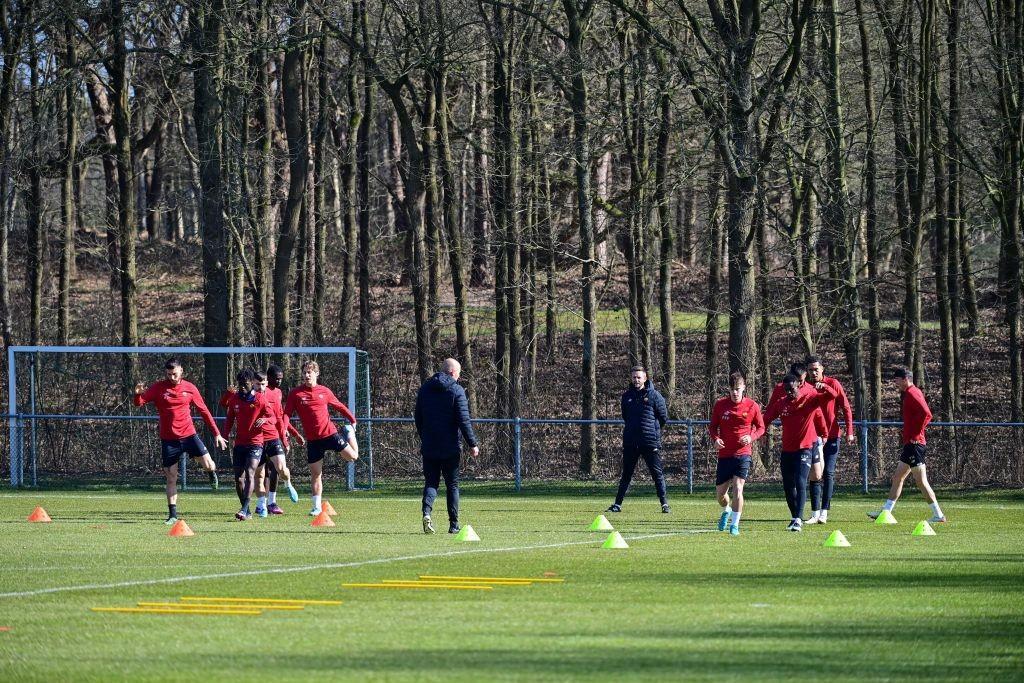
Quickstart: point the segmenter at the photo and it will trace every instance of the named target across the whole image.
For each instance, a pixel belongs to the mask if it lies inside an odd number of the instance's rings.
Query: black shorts
[[[162,444],[162,466],[165,468],[173,467],[179,462],[183,453],[187,453],[190,457],[199,458],[208,454],[207,448],[197,433],[182,439],[170,440],[161,440]]]
[[[719,458],[717,463],[716,484],[718,486],[728,483],[735,477],[746,480],[748,478],[752,460],[750,455],[742,455]]]
[[[900,461],[911,467],[924,466],[926,463],[926,448],[924,444],[911,443],[904,445],[900,459]]]
[[[263,445],[235,445],[232,451],[232,459],[233,467],[238,468],[246,468],[252,460],[260,461],[263,456]]]
[[[348,444],[348,440],[349,428],[344,425],[340,431],[328,437],[307,442],[307,463],[312,464],[322,461],[327,451],[342,451]]]
[[[263,447],[264,453],[264,458],[267,459],[277,456],[282,456],[287,455],[281,439],[274,439],[265,442]]]
[[[824,446],[823,441],[819,438],[811,448],[811,464],[817,464],[823,461],[823,452]]]

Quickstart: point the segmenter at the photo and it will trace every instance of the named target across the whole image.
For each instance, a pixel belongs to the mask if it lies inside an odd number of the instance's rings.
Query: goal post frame
[[[176,355],[180,354],[201,355],[217,354],[221,355],[246,354],[277,355],[281,354],[300,355],[327,354],[348,356],[347,405],[352,406],[354,415],[357,408],[357,355],[362,350],[351,346],[271,347],[227,346],[210,347],[182,346],[96,346],[12,345],[7,348],[8,390],[8,408],[7,412],[11,487],[24,486],[23,416],[18,413],[18,391],[16,359],[19,354],[51,353],[56,354],[88,353],[99,354],[153,354]],[[355,489],[355,463],[348,463],[346,482],[350,490]]]

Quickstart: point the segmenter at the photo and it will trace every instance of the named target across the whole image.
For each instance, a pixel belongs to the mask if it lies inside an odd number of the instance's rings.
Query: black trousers
[[[445,483],[448,515],[450,523],[458,523],[459,499],[459,473],[461,456],[457,455],[446,459],[423,458],[423,470],[425,481],[422,503],[422,514],[426,516],[431,514],[442,475]]]
[[[801,518],[807,495],[807,485],[811,463],[811,449],[803,449],[798,451],[781,453],[780,465],[785,495],[792,519]]]
[[[658,497],[662,504],[666,503],[666,487],[660,455],[660,450],[656,448],[644,447],[623,448],[622,470],[618,490],[616,495],[615,504],[621,505],[632,480],[638,462],[642,458],[645,462],[655,485]]]

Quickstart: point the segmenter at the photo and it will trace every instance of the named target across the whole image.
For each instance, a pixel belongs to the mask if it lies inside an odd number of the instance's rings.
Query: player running
[[[717,400],[714,405],[709,426],[709,434],[718,451],[718,460],[716,478],[716,495],[722,510],[718,526],[719,531],[728,530],[731,535],[738,536],[740,519],[744,503],[743,488],[751,467],[752,443],[762,436],[765,430],[760,405],[745,396],[745,375],[738,371],[729,375],[730,390],[728,395]],[[734,491],[734,498],[730,508],[729,488]]]
[[[806,361],[810,382],[816,384],[820,382],[831,386],[836,392],[836,398],[823,404],[821,410],[825,424],[826,432],[821,441],[818,460],[812,459],[812,466],[809,479],[812,516],[805,522],[809,524],[826,524],[835,485],[835,470],[840,447],[840,428],[838,418],[839,408],[843,414],[847,442],[852,445],[856,443],[853,411],[842,384],[836,378],[825,376],[822,362],[818,357],[810,356]]]
[[[289,418],[297,411],[299,415],[307,441],[307,458],[311,475],[312,507],[309,514],[315,516],[321,513],[322,479],[323,459],[327,451],[336,451],[343,460],[354,463],[358,458],[358,447],[353,430],[345,424],[340,432],[330,418],[328,407],[334,408],[354,426],[357,420],[347,406],[338,399],[329,388],[318,384],[319,368],[317,361],[307,361],[302,365],[303,385],[293,388],[288,395],[284,410],[284,417]]]
[[[813,396],[817,393],[813,385],[807,382],[807,366],[802,362],[795,362],[790,365],[789,374],[798,378],[798,388],[801,395]],[[783,382],[779,381],[773,388],[772,393],[765,409],[771,408],[773,404],[787,397],[787,394]]]
[[[933,514],[928,522],[935,523],[943,523],[947,521],[938,504],[935,494],[928,481],[926,471],[926,445],[925,430],[933,416],[921,390],[914,384],[912,372],[908,368],[900,367],[894,371],[892,376],[895,384],[901,392],[902,414],[902,436],[903,450],[895,472],[892,477],[889,495],[881,510],[867,513],[872,519],[876,518],[884,511],[892,511],[902,491],[904,481],[909,474],[913,474],[916,485],[921,490],[929,504]]]
[[[283,511],[276,502],[278,480],[283,478],[290,500],[294,503],[298,503],[298,494],[291,482],[291,477],[286,458],[289,448],[287,433],[293,434],[300,445],[305,445],[305,439],[283,415],[282,393],[279,387],[283,376],[283,370],[275,365],[270,365],[266,373],[256,371],[257,390],[264,395],[270,407],[285,425],[287,432],[279,435],[278,428],[279,420],[267,421],[263,423],[264,453],[257,475],[257,500],[256,515],[265,518],[268,514],[281,515]],[[269,385],[273,377],[273,386]]]
[[[227,442],[222,436],[197,387],[190,382],[183,379],[183,368],[178,358],[170,358],[164,364],[165,378],[154,383],[147,389],[141,382],[135,386],[134,405],[140,407],[148,403],[154,403],[159,417],[159,432],[162,445],[162,465],[165,474],[168,509],[166,524],[174,524],[177,520],[177,490],[178,464],[184,452],[193,458],[198,458],[203,469],[208,472],[211,488],[217,490],[218,484],[216,466],[205,445],[197,433],[191,412],[193,405],[214,436],[216,447],[227,450]]]
[[[818,437],[815,422],[815,414],[824,402],[836,398],[835,390],[827,384],[817,382],[814,394],[801,393],[798,376],[787,373],[782,382],[786,396],[770,405],[762,417],[767,427],[778,416],[782,420],[782,444],[780,465],[784,489],[792,520],[786,530],[797,532],[802,530],[802,512],[806,499],[807,479],[811,464],[812,450]]]
[[[237,376],[238,390],[228,401],[224,432],[230,434],[233,425],[236,429],[232,458],[237,493],[241,507],[235,518],[242,522],[252,517],[248,506],[254,489],[257,468],[264,455],[264,425],[268,422],[275,422],[277,433],[282,434],[286,432],[284,417],[280,410],[275,410],[268,402],[266,396],[258,391],[256,374],[252,370],[244,369]]]

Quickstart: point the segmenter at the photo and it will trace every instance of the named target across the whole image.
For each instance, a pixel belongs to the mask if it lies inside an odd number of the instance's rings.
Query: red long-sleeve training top
[[[176,385],[167,380],[159,380],[151,385],[144,393],[133,396],[134,405],[139,407],[151,402],[155,405],[159,418],[159,435],[162,440],[180,440],[194,435],[196,431],[191,412],[191,405],[195,406],[198,413],[214,435],[219,436],[220,432],[197,387],[189,381],[181,380]]]
[[[745,435],[749,435],[752,443],[763,435],[765,428],[759,404],[746,396],[738,403],[734,403],[728,395],[718,399],[714,405],[709,425],[709,434],[712,439],[721,438],[725,445],[718,450],[718,458],[735,457],[752,454],[752,444],[740,444],[740,438]]]
[[[824,401],[835,398],[835,390],[825,383],[821,391],[814,390],[814,395],[801,394],[794,400],[787,396],[771,405],[766,411],[763,417],[766,427],[777,417],[782,421],[782,452],[792,452],[811,447],[818,437],[818,430],[815,423],[815,413],[819,411]]]
[[[783,384],[779,381],[774,387],[768,402],[764,410],[765,412],[772,407],[775,403],[784,399],[787,397]],[[813,396],[818,394],[812,383],[806,381],[799,387],[799,395]]]
[[[338,399],[329,388],[319,385],[311,388],[304,385],[291,389],[284,408],[284,416],[289,417],[297,412],[301,421],[306,439],[312,441],[329,437],[338,432],[337,428],[331,420],[328,408],[332,407],[336,410],[352,424],[356,425],[356,419],[347,406]]]
[[[279,411],[275,411],[273,407],[267,400],[265,395],[257,392],[249,400],[236,393],[228,400],[225,428],[225,432],[230,434],[232,426],[236,426],[235,445],[264,445],[264,424],[257,426],[257,421],[262,418],[267,421],[276,422],[276,429],[285,430],[283,417]]]
[[[835,377],[822,377],[822,382],[833,388],[836,392],[836,398],[828,401],[821,407],[827,427],[827,439],[838,439],[842,433],[838,420],[839,415],[837,408],[842,410],[845,428],[847,436],[854,434],[854,417],[850,402],[841,383]]]
[[[926,444],[925,429],[932,419],[932,414],[924,396],[920,389],[915,385],[910,385],[902,395],[902,441],[904,445],[912,443]]]

